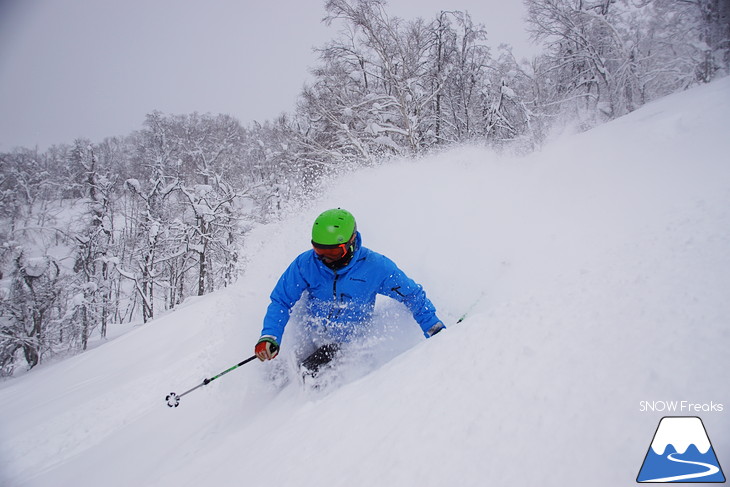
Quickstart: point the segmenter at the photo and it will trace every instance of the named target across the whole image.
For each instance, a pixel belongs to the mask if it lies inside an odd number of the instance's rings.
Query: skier
[[[312,229],[312,249],[300,254],[285,271],[274,288],[264,320],[261,336],[255,346],[255,354],[262,362],[277,357],[283,333],[293,307],[307,290],[305,328],[318,348],[302,362],[303,374],[315,377],[320,367],[330,362],[337,354],[341,346],[365,331],[374,311],[376,295],[381,294],[395,299],[406,305],[427,338],[432,336],[445,328],[434,307],[421,286],[408,277],[388,258],[361,245],[361,234],[357,231],[355,217],[343,208],[324,211],[315,220]]]

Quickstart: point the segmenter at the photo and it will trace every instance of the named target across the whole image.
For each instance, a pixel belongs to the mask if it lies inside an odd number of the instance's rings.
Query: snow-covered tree
[[[246,165],[239,168],[239,178],[235,182],[235,186],[239,192],[244,191],[243,197],[253,205],[248,217],[255,220],[267,221],[277,217],[290,206],[300,206],[298,199],[304,195],[308,195],[322,175],[327,172],[326,163],[319,155],[317,147],[313,146],[308,134],[304,133],[296,121],[283,114],[273,121],[255,125],[248,130],[244,146]]]
[[[231,250],[231,244],[235,242],[235,220],[233,207],[237,194],[230,186],[216,179],[209,185],[202,184],[191,187],[181,187],[181,191],[187,200],[189,210],[195,219],[187,224],[186,238],[187,250],[195,254],[197,261],[198,272],[197,277],[197,295],[203,295],[216,289],[213,272],[217,263],[223,271],[230,264],[226,256]],[[228,284],[224,279],[222,285]]]
[[[566,102],[571,101],[577,117],[590,119],[596,116],[608,119],[624,114],[634,108],[626,106],[626,98],[622,96],[626,81],[625,75],[630,59],[624,41],[615,27],[617,5],[615,0],[526,0],[529,28],[534,38],[545,42],[555,85]]]
[[[7,375],[13,371],[16,352],[21,351],[29,367],[32,368],[40,363],[43,353],[50,350],[53,339],[51,326],[59,320],[54,320],[53,311],[63,291],[63,281],[58,263],[50,256],[29,257],[25,252],[20,251],[15,258],[11,284],[7,294],[0,298],[0,372]]]
[[[435,120],[434,135],[438,143],[471,140],[487,135],[483,110],[485,98],[488,94],[488,72],[491,63],[490,50],[484,43],[487,39],[487,33],[483,25],[475,25],[468,13],[458,11],[440,12],[431,27],[435,41],[432,47],[430,62],[431,70],[430,79],[434,87],[433,111]]]
[[[685,88],[696,82],[707,82],[717,75],[728,72],[728,57],[730,50],[730,4],[723,0],[644,0],[639,2],[628,0],[524,0],[528,10],[528,26],[535,39],[544,41],[547,51],[540,65],[540,76],[544,81],[541,92],[552,90],[564,110],[570,108],[574,117],[590,126],[600,120],[618,117],[653,99]]]
[[[339,163],[348,160],[370,163],[376,158],[388,154],[412,154],[420,152],[434,136],[434,120],[429,108],[435,96],[433,84],[428,82],[428,59],[434,39],[428,25],[420,19],[405,21],[396,17],[389,17],[385,10],[385,2],[378,0],[330,0],[325,5],[327,23],[342,22],[345,26],[340,37],[320,49],[323,64],[314,70],[315,81],[303,94],[300,112],[307,117],[306,133],[312,149],[317,149],[323,158]]]
[[[133,222],[134,236],[130,236],[133,240],[133,249],[128,261],[118,268],[119,273],[132,281],[141,301],[143,322],[146,322],[154,316],[156,287],[167,284],[161,278],[160,266],[167,260],[176,258],[184,252],[182,248],[166,245],[171,230],[179,225],[169,204],[170,196],[179,188],[179,181],[176,176],[169,176],[177,173],[178,160],[174,156],[175,146],[170,123],[161,113],[156,112],[147,116],[144,130],[138,134],[137,166],[140,173],[147,176],[146,180],[131,178],[126,180],[125,186],[135,198],[136,204],[129,209],[126,218]]]
[[[492,67],[487,74],[485,82],[486,86],[482,92],[483,121],[484,125],[483,132],[487,141],[494,146],[499,146],[518,141],[521,142],[519,149],[526,147],[532,148],[539,140],[534,125],[538,112],[532,92],[529,78],[518,64],[511,51],[508,47],[500,49],[498,58],[492,62]]]
[[[114,305],[112,299],[114,271],[117,259],[113,245],[113,217],[112,192],[114,188],[114,178],[103,173],[93,147],[86,141],[78,139],[72,152],[75,164],[82,166],[84,178],[82,183],[86,197],[83,201],[85,209],[79,216],[78,227],[74,229],[73,236],[76,243],[76,252],[74,268],[77,278],[75,282],[74,316],[78,322],[82,349],[86,349],[91,332],[99,325],[101,329],[101,337],[105,336]]]
[[[34,150],[20,148],[3,155],[1,161],[0,198],[2,198],[2,209],[0,216],[6,219],[7,226],[12,231],[30,227],[39,228],[45,225],[48,215],[48,203],[57,192],[57,182],[54,177],[53,168],[46,155]]]
[[[134,246],[135,252],[130,256],[132,269],[117,268],[121,275],[133,281],[142,305],[142,316],[145,323],[154,316],[155,302],[155,288],[161,284],[159,267],[164,261],[178,257],[184,249],[169,248],[165,245],[170,230],[174,223],[166,203],[170,196],[178,187],[177,180],[167,184],[161,176],[143,185],[137,179],[130,179],[126,181],[126,185],[130,192],[139,199],[139,205],[135,212],[127,217],[133,219],[137,233]]]

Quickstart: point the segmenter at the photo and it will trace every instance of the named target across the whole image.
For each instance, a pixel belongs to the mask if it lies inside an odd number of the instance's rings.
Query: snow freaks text
[[[666,401],[662,400],[656,401],[645,401],[641,400],[639,404],[639,412],[660,412],[683,413],[716,412],[723,412],[724,408],[723,404],[712,401],[708,403],[697,403],[685,400],[679,401]]]

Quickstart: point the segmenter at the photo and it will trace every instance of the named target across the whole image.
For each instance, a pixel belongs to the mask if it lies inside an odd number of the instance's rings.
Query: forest
[[[453,144],[481,144],[498,150],[525,153],[538,149],[561,129],[584,130],[625,115],[650,101],[729,74],[730,66],[730,2],[719,0],[525,0],[528,30],[543,51],[532,59],[516,59],[507,45],[491,50],[486,30],[466,12],[444,10],[431,19],[389,17],[387,3],[381,0],[328,0],[324,8],[324,20],[338,31],[331,41],[317,48],[319,58],[293,112],[246,126],[227,114],[147,114],[143,126],[129,135],[109,137],[100,142],[79,139],[44,150],[20,147],[0,155],[0,375],[9,376],[20,367],[32,368],[48,358],[85,351],[93,337],[104,338],[114,323],[147,322],[193,297],[233,284],[245,270],[247,258],[240,250],[248,232],[257,224],[273,221],[307,201],[327,178],[359,167],[383,164],[396,157],[417,157]]]

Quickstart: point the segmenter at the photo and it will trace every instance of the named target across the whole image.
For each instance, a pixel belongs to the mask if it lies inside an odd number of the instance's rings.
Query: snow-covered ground
[[[464,147],[423,159],[359,171],[336,181],[322,198],[280,224],[258,228],[247,242],[248,271],[234,287],[187,302],[178,310],[74,358],[46,366],[0,384],[0,486],[230,486],[253,485],[308,486],[632,486],[660,418],[665,415],[700,415],[722,466],[730,467],[730,144],[730,77],[716,82],[655,102],[625,117],[583,134],[565,137],[526,158],[501,157],[481,148]],[[339,381],[321,391],[306,391],[294,382],[279,389],[268,382],[275,364],[251,363],[181,399],[180,408],[168,409],[163,398],[169,391],[182,392],[251,355],[271,288],[287,264],[308,245],[311,220],[321,211],[337,205],[354,212],[366,246],[388,255],[424,287],[450,329],[427,341],[399,303],[379,301],[377,332],[341,370]],[[643,412],[642,401],[671,401],[723,405],[723,411]],[[288,358],[295,322],[285,336],[279,364]]]

